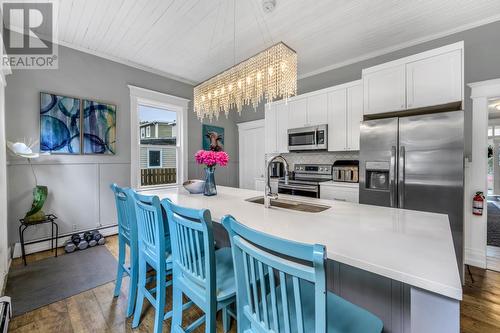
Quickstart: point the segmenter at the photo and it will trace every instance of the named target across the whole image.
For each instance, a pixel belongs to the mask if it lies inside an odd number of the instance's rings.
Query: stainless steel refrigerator
[[[463,141],[464,117],[463,111],[447,112],[395,118],[389,118],[365,121],[361,124],[360,151],[360,186],[359,199],[360,203],[448,214],[450,223],[460,275],[463,280],[463,178],[464,162],[463,155],[464,145]]]

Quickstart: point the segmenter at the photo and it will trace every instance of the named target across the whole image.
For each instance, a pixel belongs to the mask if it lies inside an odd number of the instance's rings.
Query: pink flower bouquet
[[[228,165],[229,157],[227,153],[223,151],[215,152],[216,151],[211,151],[199,150],[195,155],[195,159],[198,164],[204,164],[209,168],[215,167],[217,165],[224,167]]]

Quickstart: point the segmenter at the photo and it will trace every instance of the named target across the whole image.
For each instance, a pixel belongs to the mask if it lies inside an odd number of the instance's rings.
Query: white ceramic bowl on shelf
[[[204,188],[205,182],[204,180],[195,179],[193,180],[188,180],[183,183],[183,187],[189,192],[192,194],[199,194],[204,192]]]

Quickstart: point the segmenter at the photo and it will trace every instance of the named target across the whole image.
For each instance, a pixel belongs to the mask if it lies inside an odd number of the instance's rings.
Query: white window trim
[[[143,189],[163,187],[171,187],[180,185],[187,179],[188,171],[188,160],[187,156],[188,150],[188,136],[187,132],[188,118],[188,105],[191,100],[183,98],[139,87],[131,85],[128,85],[130,92],[131,135],[131,187],[137,189]],[[177,163],[176,167],[177,171],[177,182],[174,184],[168,184],[152,186],[140,186],[140,147],[139,120],[138,105],[147,105],[177,112],[177,124],[180,124],[177,135]]]
[[[149,138],[151,137],[151,127],[148,125],[146,128],[146,137]]]
[[[148,168],[153,169],[162,168],[163,166],[163,158],[162,149],[160,148],[148,148],[147,151],[147,162]],[[160,165],[158,166],[151,166],[150,163],[150,151],[158,151],[160,154]]]
[[[143,127],[141,128],[140,129],[140,136],[141,138],[145,138],[145,128]]]

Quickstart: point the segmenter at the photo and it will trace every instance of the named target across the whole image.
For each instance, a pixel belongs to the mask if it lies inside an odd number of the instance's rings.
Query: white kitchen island
[[[327,210],[317,213],[304,212],[274,207],[266,208],[261,204],[246,201],[246,199],[262,196],[262,192],[219,186],[217,196],[190,195],[183,187],[146,191],[142,193],[171,199],[175,203],[188,207],[210,209],[214,222],[219,222],[222,216],[230,214],[243,224],[269,234],[299,242],[323,244],[327,247],[328,263],[328,289],[376,314],[384,321],[384,332],[425,333],[459,332],[460,308],[462,289],[448,219],[446,215],[326,200],[279,195],[280,197],[330,206]]]

